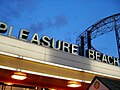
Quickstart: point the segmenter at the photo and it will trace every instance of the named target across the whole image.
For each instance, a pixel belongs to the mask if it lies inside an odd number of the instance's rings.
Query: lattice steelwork
[[[117,14],[115,14],[111,16],[105,18],[99,21],[88,28],[81,34],[80,34],[76,40],[76,44],[78,44],[78,45],[83,47],[84,49],[84,44],[86,47],[87,45],[90,50],[90,48],[93,49],[95,48],[91,46],[91,40],[96,38],[102,35],[112,31],[115,31],[117,44],[118,50],[118,54],[120,59],[120,13]]]

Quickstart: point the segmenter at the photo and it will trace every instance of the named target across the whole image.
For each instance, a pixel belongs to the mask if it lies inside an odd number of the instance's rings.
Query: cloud
[[[29,0],[29,3],[28,0],[1,0],[0,11],[1,11],[0,14],[0,18],[2,21],[1,17],[4,17],[3,21],[4,20],[9,20],[6,22],[9,22],[14,19],[17,18],[15,19],[19,19],[21,15],[25,13],[25,12],[29,12],[29,13],[33,12],[37,3],[33,0]]]
[[[39,22],[35,22],[34,24],[34,21],[31,25],[30,23],[30,29],[34,31],[35,32],[41,32],[46,29],[45,28],[47,29],[48,28],[59,28],[64,26],[68,24],[66,16],[60,16],[62,15],[59,16],[55,16],[55,18],[46,17],[48,18],[44,21]]]
[[[63,27],[67,25],[68,25],[68,21],[66,16],[62,15],[57,15],[59,16],[55,16],[54,18],[47,17],[47,19],[44,24],[45,27],[48,28],[58,28]]]
[[[48,18],[46,23],[45,23],[48,29],[49,28],[54,28],[54,24],[52,20],[49,18]]]
[[[34,23],[30,25],[30,29],[35,32],[42,32],[44,29],[44,24],[40,22],[36,23]]]
[[[67,25],[68,24],[67,17],[63,15],[59,15],[61,16],[55,16],[55,24],[54,22],[55,27],[59,28]]]
[[[1,17],[4,17],[7,21],[8,19],[11,20],[11,19],[16,17],[17,19],[20,15],[20,9],[18,8],[19,4],[18,6],[19,2],[20,1],[16,2],[14,1],[16,0],[10,0],[12,1],[7,0],[3,0],[1,1],[2,5],[0,5],[0,11],[3,11],[0,13]]]

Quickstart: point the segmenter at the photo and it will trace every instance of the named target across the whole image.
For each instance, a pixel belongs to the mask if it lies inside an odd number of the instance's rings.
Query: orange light
[[[9,82],[4,83],[7,85],[13,85],[13,83]]]
[[[81,83],[74,81],[69,81],[67,86],[70,87],[76,88],[77,87],[81,87]]]
[[[52,90],[56,90],[57,89],[51,88],[48,89]]]
[[[26,74],[25,74],[21,72],[15,72],[12,76],[11,74],[11,78],[19,80],[23,80],[27,78]]]

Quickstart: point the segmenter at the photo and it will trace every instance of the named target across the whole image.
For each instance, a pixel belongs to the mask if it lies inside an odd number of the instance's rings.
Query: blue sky
[[[80,33],[81,34],[86,29],[93,24],[99,20],[111,15],[118,13],[120,13],[120,0],[1,0],[0,11],[0,21],[3,22],[7,23],[9,25],[13,25],[14,27],[13,33],[17,35],[20,29],[20,28],[24,28],[30,31],[31,35],[35,33],[36,31],[39,35],[39,37],[43,37],[41,36],[46,35],[50,37],[51,38],[55,38],[57,41],[58,39],[61,40],[66,41],[70,43],[75,43],[76,39]],[[93,43],[96,49],[97,49],[104,53],[117,57],[117,50],[114,32],[113,32],[106,34],[99,38],[94,40]]]

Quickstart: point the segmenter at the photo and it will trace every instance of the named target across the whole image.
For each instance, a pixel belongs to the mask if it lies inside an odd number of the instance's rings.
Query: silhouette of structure
[[[92,25],[88,28],[81,34],[80,34],[76,40],[76,44],[80,46],[81,46],[81,47],[80,53],[83,57],[85,52],[84,51],[87,46],[87,49],[92,49],[98,51],[92,46],[91,41],[92,40],[102,35],[112,31],[115,31],[117,45],[119,58],[120,60],[120,13],[117,14],[115,14],[105,18],[99,21]]]

